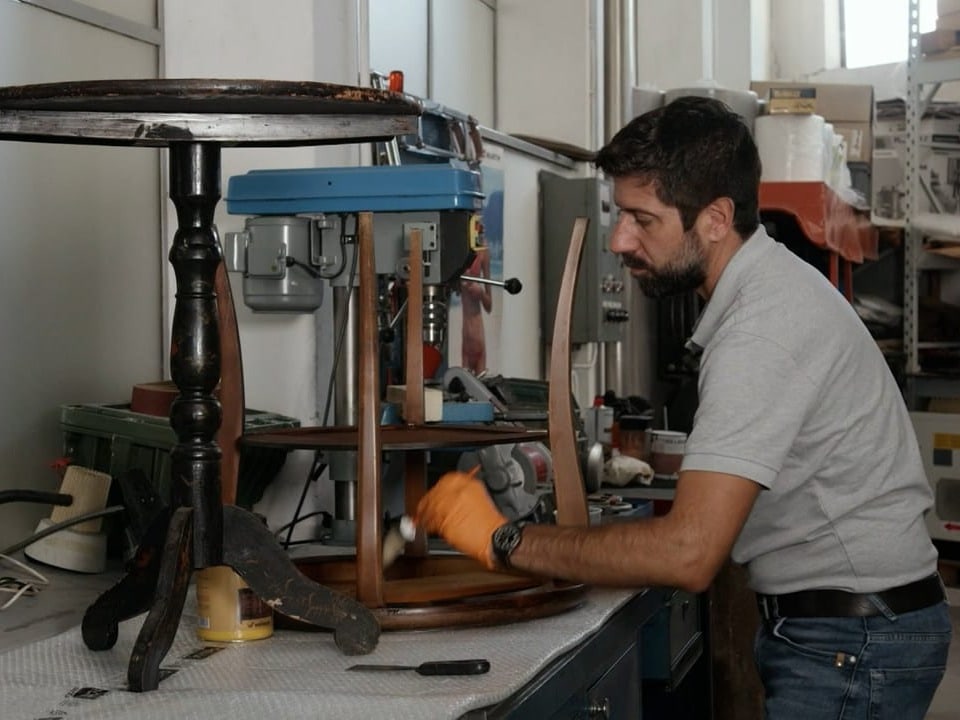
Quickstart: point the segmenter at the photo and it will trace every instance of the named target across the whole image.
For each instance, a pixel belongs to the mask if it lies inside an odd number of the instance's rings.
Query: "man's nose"
[[[610,251],[616,254],[623,254],[631,251],[633,244],[630,240],[630,235],[628,230],[625,226],[625,218],[621,216],[614,225],[610,236],[609,247]]]

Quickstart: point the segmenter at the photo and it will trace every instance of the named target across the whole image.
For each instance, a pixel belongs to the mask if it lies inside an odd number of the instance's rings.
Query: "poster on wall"
[[[501,289],[487,284],[463,279],[450,295],[448,313],[447,366],[463,367],[478,375],[498,373],[500,368],[502,305]],[[483,230],[474,249],[475,257],[463,276],[502,280],[503,268],[503,223],[504,177],[502,170],[482,166],[482,184],[485,197],[481,218]]]

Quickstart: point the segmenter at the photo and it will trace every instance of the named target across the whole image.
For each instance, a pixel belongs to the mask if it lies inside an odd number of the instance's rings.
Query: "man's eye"
[[[615,222],[619,223],[622,219],[627,219],[633,224],[646,229],[651,223],[651,218],[645,214],[635,211],[624,209],[616,209]]]

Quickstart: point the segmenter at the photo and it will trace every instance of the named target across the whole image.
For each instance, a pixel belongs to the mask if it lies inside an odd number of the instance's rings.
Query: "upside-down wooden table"
[[[360,429],[339,429],[306,447],[358,447],[361,466],[359,494],[373,501],[360,508],[357,554],[349,581],[359,587],[338,592],[304,577],[256,516],[231,504],[234,489],[221,486],[222,456],[218,441],[222,415],[242,429],[242,399],[223,397],[224,411],[214,396],[225,354],[235,367],[240,365],[223,343],[218,322],[227,304],[216,299],[224,266],[212,218],[220,197],[221,147],[317,145],[381,140],[415,131],[421,105],[403,96],[370,89],[317,83],[246,80],[165,79],[74,82],[0,88],[0,140],[169,148],[169,193],[179,221],[170,256],[178,285],[171,335],[171,376],[180,391],[169,417],[178,440],[170,455],[177,505],[157,518],[143,540],[130,572],[87,610],[82,626],[84,643],[93,650],[105,650],[116,644],[119,622],[150,610],[132,651],[127,678],[131,691],[157,689],[160,664],[170,647],[180,620],[192,570],[226,564],[242,575],[256,593],[280,613],[302,623],[332,630],[337,646],[346,654],[366,654],[376,647],[383,621],[401,617],[399,628],[418,626],[416,618],[424,614],[430,627],[444,622],[444,607],[391,607],[381,591],[378,467],[380,449],[390,447],[389,432],[382,444],[372,409]],[[576,606],[585,588],[546,582],[548,605],[529,613],[531,585],[524,585],[504,616],[497,605],[470,604],[455,615],[460,623],[472,613],[489,613],[486,622],[534,617]],[[423,450],[438,440],[486,444],[521,440],[525,433],[495,430],[462,437],[410,427],[399,430],[399,447],[427,432],[414,446]],[[575,492],[558,493],[558,517],[572,524],[586,523],[586,508],[578,470],[564,482]],[[567,336],[551,372],[552,383],[566,389],[556,405],[561,424],[569,425],[569,340]],[[584,227],[578,227],[579,239],[570,270],[567,303],[571,302]],[[426,561],[412,569],[414,583],[427,583],[437,571]],[[358,243],[372,243],[370,215],[358,219]],[[575,461],[572,439],[564,443],[566,472]],[[302,448],[299,440],[268,440]],[[435,605],[429,592],[413,592]]]

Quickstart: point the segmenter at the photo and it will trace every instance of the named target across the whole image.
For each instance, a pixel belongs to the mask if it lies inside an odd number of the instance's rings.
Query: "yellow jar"
[[[273,609],[261,600],[238,574],[227,566],[215,566],[206,568],[197,572],[196,585],[198,612],[197,636],[202,640],[216,642],[241,642],[267,638],[273,634]]]

